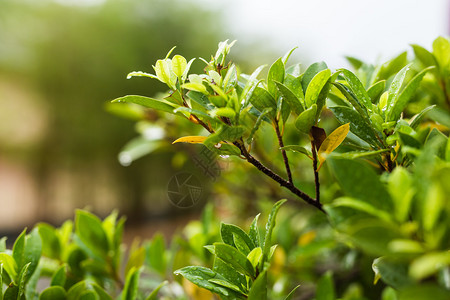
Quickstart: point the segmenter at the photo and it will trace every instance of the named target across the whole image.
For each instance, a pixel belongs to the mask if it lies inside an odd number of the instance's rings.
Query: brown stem
[[[241,150],[241,154],[245,157],[247,161],[253,165],[259,170],[287,189],[294,194],[309,204],[315,207],[321,211],[326,214],[325,210],[323,208],[322,203],[318,202],[308,195],[294,186],[292,182],[289,182],[281,177],[265,166],[259,161],[246,151],[245,146],[237,142],[232,143]]]
[[[290,169],[289,163],[286,152],[284,149],[281,149],[281,154],[282,152],[283,159],[285,166],[288,178],[288,182],[293,183],[291,170]],[[275,128],[277,137],[280,148],[283,148],[284,146],[284,145],[281,133],[280,132],[279,125],[277,121],[276,120],[274,126]]]
[[[318,165],[317,153],[316,148],[314,144],[314,140],[312,138],[311,141],[311,146],[313,161],[313,166],[315,182],[315,186],[316,202],[320,203],[320,189],[319,174],[317,169]]]

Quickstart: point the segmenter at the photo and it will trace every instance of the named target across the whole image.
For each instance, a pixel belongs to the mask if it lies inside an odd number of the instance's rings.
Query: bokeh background
[[[125,79],[128,72],[138,70],[152,72],[152,64],[176,44],[176,52],[187,57],[208,57],[215,52],[218,42],[227,39],[238,41],[232,51],[231,58],[242,66],[244,72],[251,72],[258,64],[271,62],[295,46],[300,46],[291,58],[306,66],[315,61],[325,60],[331,68],[346,67],[345,54],[374,63],[382,61],[407,49],[411,42],[429,48],[437,36],[450,34],[450,2],[445,0],[424,1],[416,0],[341,1],[249,0],[212,1],[208,0],[28,0],[0,0],[0,235],[11,235],[42,220],[55,224],[73,216],[74,209],[87,207],[102,217],[116,209],[128,217],[128,231],[146,237],[157,231],[170,231],[194,217],[201,211],[202,202],[190,210],[177,208],[168,201],[167,186],[171,177],[184,168],[195,168],[193,158],[199,153],[191,153],[180,158],[176,153],[181,148],[165,147],[143,157],[129,165],[119,161],[119,154],[127,143],[137,136],[135,122],[115,116],[106,105],[110,100],[127,94],[154,95],[164,90],[164,86],[156,81],[143,78]],[[207,180],[210,200],[227,192],[224,186]],[[203,65],[198,59],[192,68],[200,71]],[[278,197],[277,191],[272,191],[269,196]]]

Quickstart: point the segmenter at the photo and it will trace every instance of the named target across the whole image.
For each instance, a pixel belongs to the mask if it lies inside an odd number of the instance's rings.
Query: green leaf
[[[384,79],[388,79],[394,74],[400,71],[407,63],[408,62],[407,57],[407,53],[406,51],[382,65],[375,77],[373,82],[375,82]]]
[[[251,224],[249,231],[249,234],[248,234],[253,243],[256,247],[260,247],[261,246],[259,229],[258,228],[258,221],[260,214],[258,214],[254,219]]]
[[[61,254],[61,246],[60,241],[57,235],[56,230],[53,226],[45,223],[39,223],[37,226],[40,236],[42,240],[42,254],[50,258],[59,259]]]
[[[253,284],[250,289],[248,297],[248,300],[266,300],[267,298],[267,284],[268,286],[267,279],[267,275],[266,271],[263,271],[257,278],[253,283]]]
[[[300,286],[299,284],[298,286],[297,286],[292,290],[291,291],[288,295],[284,300],[292,300],[294,296],[295,293]]]
[[[161,111],[173,114],[177,114],[173,111],[177,107],[170,104],[170,103],[163,100],[157,100],[152,98],[141,96],[133,95],[130,95],[119,98],[118,98],[112,101],[112,103],[122,103],[120,102],[128,103],[132,103],[137,104],[143,106],[147,108],[155,109]]]
[[[279,82],[282,83],[284,82],[285,72],[284,64],[283,63],[282,58],[280,58],[272,64],[269,70],[267,77],[267,85],[269,93],[276,99],[277,99],[278,91],[275,82]]]
[[[277,104],[275,100],[268,91],[260,87],[255,87],[254,91],[253,92],[249,101],[255,108],[261,112],[262,112],[267,108],[271,108],[272,110],[270,113],[271,117],[274,118],[277,110]]]
[[[325,62],[318,62],[310,65],[307,69],[303,75],[302,80],[302,89],[303,91],[307,91],[307,89],[311,81],[316,74],[328,68]]]
[[[256,269],[260,262],[262,257],[262,248],[260,247],[256,247],[258,248],[254,248],[247,256],[248,260],[252,263],[253,267]]]
[[[3,263],[0,259],[0,300],[3,300]]]
[[[302,104],[295,94],[288,87],[283,84],[279,82],[275,82],[276,85],[278,90],[284,99],[291,109],[292,110],[297,114],[299,114],[304,111],[304,108]]]
[[[394,78],[389,88],[388,92],[388,96],[386,110],[386,121],[390,120],[388,118],[393,110],[395,104],[400,95],[400,91],[403,85],[405,78],[406,74],[408,71],[411,65],[407,65],[398,72]]]
[[[446,300],[450,299],[450,291],[446,290],[440,286],[430,283],[426,284],[412,285],[402,289],[398,293],[398,300],[430,300],[430,296],[434,300]]]
[[[347,197],[341,197],[339,198],[334,200],[331,205],[333,207],[347,207],[360,211],[389,222],[393,220],[390,214],[382,210],[376,208],[370,204],[363,201],[363,199],[360,200]]]
[[[147,297],[146,300],[156,300],[158,299],[157,296],[159,292],[164,286],[168,284],[168,281],[164,281],[158,285]]]
[[[91,283],[91,285],[97,294],[99,298],[99,300],[112,300],[112,297],[100,286],[96,283]]]
[[[266,115],[273,109],[269,108],[265,108],[262,113],[260,113],[247,139],[247,143],[250,144],[253,140],[253,138],[255,134],[259,128]],[[270,122],[268,119],[266,120]]]
[[[212,117],[206,113],[202,111],[199,110],[186,107],[179,107],[173,110],[174,113],[185,112],[194,115],[198,117],[202,120],[208,122],[209,122],[214,125],[220,124],[220,121],[219,123],[218,119]]]
[[[375,259],[372,265],[372,268],[375,274],[375,284],[380,277],[384,282],[395,289],[399,289],[408,285],[412,284],[412,280],[408,277],[407,270],[407,264],[397,259],[390,258],[386,257],[381,257],[376,259]]]
[[[315,123],[316,114],[317,110],[317,106],[318,105],[314,104],[312,106],[304,111],[296,118],[295,123],[295,127],[300,131],[308,135],[312,127]]]
[[[422,63],[424,67],[435,66],[437,65],[437,62],[435,58],[432,53],[429,52],[429,51],[422,47],[418,45],[412,44],[411,47],[412,47],[416,58]]]
[[[53,274],[50,285],[53,286],[59,286],[64,287],[66,282],[66,265],[64,264]]]
[[[423,255],[413,260],[410,265],[409,271],[409,275],[416,280],[421,280],[436,274],[439,270],[444,268],[450,265],[450,254],[447,250],[442,252],[430,252]]]
[[[122,293],[121,299],[124,300],[134,300],[137,298],[138,292],[138,288],[139,278],[141,271],[140,267],[137,269],[133,267],[128,273]]]
[[[19,290],[18,286],[14,285],[9,285],[6,290],[4,294],[4,300],[16,300],[20,299],[18,296],[18,290]]]
[[[138,269],[143,265],[145,260],[146,252],[144,247],[137,247],[137,249],[132,249],[131,253],[130,254],[126,265],[125,272],[126,276],[132,269]],[[163,258],[159,257],[162,261],[163,263]]]
[[[265,266],[264,265],[264,262],[268,261],[271,245],[271,240],[272,232],[275,226],[276,221],[276,217],[281,206],[282,205],[287,201],[286,199],[282,199],[275,203],[272,208],[271,212],[269,215],[265,228],[265,232],[262,250],[263,248],[263,258],[261,261],[261,267]]]
[[[213,271],[220,275],[223,279],[231,283],[236,286],[241,288],[241,290],[245,292],[246,291],[247,281],[246,276],[240,273],[231,266],[216,256],[215,255],[214,260]],[[212,246],[213,250],[214,253],[214,246]]]
[[[234,291],[243,294],[241,295],[246,295],[241,290],[239,287],[232,283],[228,281],[220,279],[212,278],[214,279],[209,279],[209,283],[210,282],[217,284],[217,285],[225,287],[230,289]]]
[[[164,236],[161,234],[156,234],[148,244],[146,247],[146,259],[150,267],[160,273],[158,274],[164,275],[166,271],[166,265],[167,263],[165,255],[166,251]]]
[[[236,246],[235,241],[234,235],[239,236],[241,241],[245,243],[248,249],[251,250],[256,247],[252,240],[246,232],[237,226],[236,225],[221,223],[221,229],[220,227],[222,241],[227,244],[234,247]],[[249,253],[243,253],[246,255]]]
[[[183,56],[179,55],[175,55],[172,59],[172,65],[173,71],[176,76],[180,78],[184,73],[186,69],[187,65],[187,61]]]
[[[242,254],[239,250],[229,245],[221,243],[214,243],[214,251],[216,256],[234,268],[239,272],[243,273],[252,278],[255,278],[255,271],[251,262],[247,259],[246,255]]]
[[[413,117],[410,123],[410,127],[415,130],[416,130],[422,120],[428,112],[436,107],[436,105],[432,105],[424,109],[419,113]]]
[[[349,107],[338,106],[328,108],[334,113],[340,124],[350,123],[350,131],[360,138],[368,143],[373,146],[380,147],[380,143],[378,140],[373,128],[370,127],[364,119],[358,112],[353,109]]]
[[[87,284],[85,280],[83,280],[73,285],[67,292],[67,300],[78,300],[81,296],[86,290],[87,288]]]
[[[42,292],[39,296],[39,300],[66,300],[66,291],[60,286],[51,286],[42,291]]]
[[[319,280],[317,285],[316,294],[316,300],[335,300],[335,291],[331,272],[328,272],[322,276]]]
[[[359,59],[358,59],[354,57],[349,56],[345,56],[345,59],[350,63],[353,68],[357,70],[361,68],[364,64],[364,62]]]
[[[359,161],[332,157],[329,160],[328,164],[336,177],[345,194],[351,197],[362,200],[376,208],[388,212],[392,211],[392,201],[384,186],[380,181],[379,177],[372,168],[371,168]]]
[[[367,93],[371,99],[372,103],[375,103],[379,97],[380,97],[383,92],[385,88],[386,82],[385,80],[381,80],[369,87],[369,88],[367,91]]]
[[[109,250],[108,240],[100,219],[94,215],[86,211],[81,210],[77,210],[75,220],[75,232],[77,236],[84,245],[95,254],[104,259],[105,261]]]
[[[188,97],[192,100],[199,104],[206,109],[209,110],[213,109],[214,107],[210,102],[208,97],[202,93],[200,92],[190,90],[187,94]]]
[[[419,73],[408,83],[399,96],[395,98],[395,102],[390,105],[388,100],[388,104],[386,114],[387,121],[394,121],[399,119],[402,112],[420,84],[421,80],[422,80],[426,73],[434,67],[430,67],[423,70]]]
[[[18,295],[17,299],[21,299],[23,295],[24,297],[25,291],[25,287],[26,283],[28,280],[29,279],[28,270],[31,264],[31,262],[23,266],[18,278]]]
[[[388,189],[391,196],[393,200],[395,211],[395,216],[398,221],[403,222],[407,220],[410,209],[415,191],[413,184],[413,180],[407,170],[402,167],[398,166],[394,170],[390,175],[388,181]]]
[[[310,108],[313,104],[317,104],[320,92],[321,92],[331,75],[331,71],[328,69],[324,69],[326,70],[321,71],[314,76],[310,82],[306,91],[305,97],[305,101],[306,107]]]
[[[445,69],[449,67],[450,65],[450,41],[446,38],[441,36],[434,40],[433,45],[433,53],[441,69]]]
[[[193,266],[189,266],[175,271],[174,274],[178,275],[182,275],[184,277],[188,280],[202,288],[206,289],[214,293],[227,297],[237,296],[237,299],[242,299],[236,292],[230,289],[216,284],[209,281],[209,280],[214,278],[223,280],[224,278],[215,272],[209,269],[204,267]]]
[[[133,77],[149,77],[154,79],[158,79],[158,77],[156,75],[140,71],[134,71],[127,74],[127,79],[129,79]]]
[[[228,107],[224,107],[222,108],[218,108],[214,109],[209,112],[210,115],[215,118],[216,116],[232,118],[236,115],[236,113],[232,108]]]
[[[279,148],[287,151],[291,151],[301,153],[307,156],[312,159],[312,154],[309,150],[302,146],[296,145],[289,145]]]
[[[356,96],[359,101],[363,104],[366,109],[370,112],[372,111],[372,100],[368,93],[366,91],[363,84],[362,83],[357,76],[350,71],[345,69],[338,70],[341,71],[343,75],[353,92]]]

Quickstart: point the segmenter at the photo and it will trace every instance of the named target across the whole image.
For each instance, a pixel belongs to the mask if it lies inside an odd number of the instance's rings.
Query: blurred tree
[[[184,45],[176,50],[188,57],[210,54],[220,38],[220,19],[211,12],[186,1],[168,0],[139,1],[135,0],[110,0],[100,4],[69,5],[59,1],[16,1],[2,0],[0,14],[0,81],[14,82],[13,89],[33,91],[38,96],[27,100],[41,109],[34,112],[42,115],[46,123],[38,139],[31,144],[27,143],[8,144],[8,137],[1,138],[0,150],[10,159],[14,157],[31,167],[35,175],[39,193],[39,219],[57,221],[72,214],[73,206],[80,207],[88,204],[103,214],[117,206],[136,221],[145,215],[144,202],[157,195],[162,196],[151,205],[164,211],[170,209],[164,190],[169,178],[171,153],[162,153],[146,159],[148,163],[133,165],[125,169],[117,163],[117,154],[122,146],[134,135],[133,123],[113,116],[104,111],[104,103],[120,95],[132,93],[152,95],[163,89],[163,85],[148,84],[145,79],[123,80],[127,73],[134,70],[152,71],[151,64],[175,45]],[[2,115],[18,116],[0,126],[10,128],[32,120],[21,118],[19,111],[26,107],[5,105]],[[54,213],[49,207],[62,208],[64,212]],[[3,99],[2,103],[13,103],[15,99]],[[103,204],[90,201],[102,197]],[[32,128],[37,125],[31,122],[27,127]],[[192,68],[202,68],[199,62]],[[66,195],[68,199],[62,199],[60,195]],[[154,192],[159,186],[159,192]]]

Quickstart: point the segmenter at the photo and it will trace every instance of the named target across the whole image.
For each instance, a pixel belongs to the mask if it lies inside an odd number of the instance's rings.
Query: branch
[[[289,183],[293,183],[291,170],[290,169],[289,162],[287,157],[286,152],[284,149],[281,149],[281,154],[282,152],[283,159],[285,166],[288,178]],[[279,129],[279,125],[277,121],[275,121],[274,128],[275,126],[276,133],[278,140],[279,146],[282,148],[284,147],[282,136]]]
[[[259,170],[277,182],[282,186],[286,188],[291,192],[309,204],[315,207],[321,211],[326,214],[321,203],[315,200],[305,193],[294,186],[292,182],[287,181],[271,170],[265,166],[259,161],[246,151],[245,146],[244,146],[238,142],[234,142],[233,144],[238,147],[241,151],[242,155],[246,158],[247,161],[253,165]]]
[[[311,147],[313,159],[313,166],[315,182],[315,186],[316,202],[320,203],[320,189],[319,174],[317,168],[317,164],[318,164],[316,147],[315,146],[314,141],[315,140],[311,139]]]

